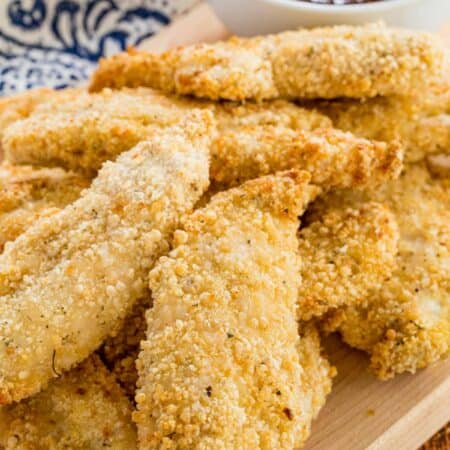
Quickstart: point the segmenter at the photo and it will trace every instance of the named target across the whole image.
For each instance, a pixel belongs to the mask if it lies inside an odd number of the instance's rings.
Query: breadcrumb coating
[[[211,111],[216,117],[217,129],[212,142],[210,178],[222,189],[237,185],[249,179],[293,168],[307,170],[312,174],[314,183],[329,187],[360,187],[368,183],[375,183],[398,176],[402,165],[402,150],[397,142],[385,143],[371,142],[329,127],[330,121],[324,116],[281,100],[257,104],[219,104],[166,97],[150,89],[141,88],[136,90],[111,91],[106,90],[98,94],[85,94],[72,103],[62,105],[63,112],[49,115],[37,113],[27,120],[16,123],[5,132],[4,147],[9,159],[18,163],[57,164],[71,169],[95,172],[106,159],[114,159],[117,155],[148,135],[154,127],[161,129],[181,119],[188,109],[197,106]],[[116,127],[117,123],[113,117],[120,121],[122,125]]]
[[[358,136],[381,141],[399,140],[405,146],[405,162],[417,162],[430,154],[443,152],[448,154],[450,146],[450,95],[436,95],[429,91],[425,93],[421,91],[419,96],[403,97],[380,97],[361,101],[341,100],[333,102],[313,103],[313,107],[318,107],[323,113],[329,115],[335,127],[354,133]]]
[[[0,259],[0,317],[0,404],[16,401],[39,391],[52,378],[85,358],[100,345],[105,338],[115,334],[136,300],[144,294],[149,271],[158,257],[169,248],[167,242],[184,213],[189,212],[208,186],[208,153],[212,123],[210,113],[196,111],[177,127],[169,128],[120,156],[115,163],[106,163],[89,189],[85,190],[81,198],[58,213],[38,221],[12,243],[8,243]]]
[[[319,409],[330,386],[331,369],[326,361],[321,359],[317,344],[309,342],[304,350],[298,332],[296,318],[297,293],[300,282],[297,232],[298,218],[309,200],[317,194],[317,188],[308,184],[310,177],[306,172],[291,171],[250,181],[239,187],[217,194],[206,207],[197,210],[184,221],[184,227],[174,234],[174,250],[166,257],[162,257],[150,274],[150,284],[155,306],[147,312],[148,330],[137,364],[139,376],[136,400],[138,410],[132,415],[138,426],[140,449],[292,449],[302,444],[308,435],[311,421]],[[306,364],[315,359],[311,367]]]
[[[82,450],[100,450],[106,448],[121,450],[131,450],[137,448],[137,439],[135,427],[131,420],[132,406],[97,356],[92,356],[77,367],[51,383],[45,390],[30,398],[17,403],[0,407],[0,448],[7,450],[59,450],[63,449]]]
[[[430,173],[435,177],[450,178],[450,154],[437,154],[435,155],[431,155],[427,157],[426,161],[427,167]]]
[[[294,168],[310,172],[314,183],[325,188],[361,187],[370,184],[377,184],[386,180],[398,177],[402,168],[403,150],[397,142],[386,143],[369,141],[332,128],[317,129],[313,131],[299,131],[269,126],[247,127],[243,130],[233,130],[218,137],[212,156],[210,175],[213,181],[225,187],[234,186],[249,179],[283,170]]]
[[[200,108],[209,110],[216,115],[220,135],[225,134],[229,139],[236,135],[238,145],[248,145],[255,128],[256,132],[266,126],[277,127],[279,134],[292,130],[306,130],[330,126],[331,122],[328,117],[284,101],[275,101],[260,105],[251,104],[243,105],[234,104],[224,105],[166,96],[154,90],[144,88],[115,91],[107,89],[97,94],[82,93],[74,100],[50,107],[48,103],[41,106],[26,120],[17,122],[7,129],[2,144],[8,160],[17,164],[28,164],[48,166],[60,166],[69,169],[91,173],[97,171],[105,160],[114,160],[120,153],[129,149],[141,140],[146,139],[151,132],[176,124],[193,108]],[[213,146],[212,153],[228,151],[220,147],[223,141],[219,139]]]
[[[106,90],[96,96],[84,92],[72,101],[55,105],[44,104],[33,113],[28,119],[16,122],[5,130],[2,145],[7,159],[13,163],[63,167],[67,169],[82,170],[91,173],[99,169],[104,161],[114,159],[122,152],[130,149],[156,131],[180,123],[186,115],[191,103],[172,100],[147,89],[116,91]]]
[[[308,391],[312,396],[310,418],[315,419],[324,405],[328,395],[331,391],[332,387],[332,379],[337,375],[337,371],[336,367],[330,365],[329,361],[323,353],[319,333],[316,326],[311,322],[307,323],[301,322],[299,327],[300,339],[300,343],[297,347],[299,357],[299,361],[302,368],[302,374],[301,383],[305,392]]]
[[[346,305],[356,305],[364,300],[372,290],[381,288],[385,279],[392,273],[396,259],[398,239],[398,228],[393,214],[384,206],[375,202],[369,202],[357,208],[329,209],[320,217],[299,231],[299,250],[302,262],[301,274],[302,282],[299,293],[298,319],[307,321],[316,316],[320,316],[330,310]]]
[[[384,282],[382,288],[371,293],[360,306],[347,307],[330,317],[327,326],[332,329],[338,329],[347,343],[371,354],[371,369],[379,378],[386,379],[404,371],[413,372],[449,355],[450,339],[450,187],[449,179],[432,179],[424,164],[408,166],[399,180],[389,182],[380,188],[358,193],[346,191],[329,194],[317,208],[355,206],[360,202],[369,200],[383,202],[392,210],[399,226],[398,254],[393,272]]]
[[[30,115],[42,104],[48,102],[55,102],[60,104],[72,100],[77,96],[81,89],[74,88],[57,91],[47,88],[39,88],[11,96],[0,98],[0,140],[2,136],[4,129],[9,125],[18,120],[26,118]]]
[[[74,174],[65,172],[59,169],[34,169],[28,166],[14,166],[5,162],[0,165],[0,254],[6,242],[12,241],[41,217],[47,216],[55,213],[78,198],[82,190],[90,185],[90,180]]]
[[[7,450],[18,449],[55,449],[66,448],[81,449],[88,448],[92,449],[108,447],[128,449],[137,447],[136,431],[131,421],[131,405],[127,401],[114,380],[97,357],[93,356],[76,368],[64,375],[42,393],[16,404],[0,407],[0,448]],[[13,166],[5,162],[0,167],[0,205],[4,211],[0,211],[1,251],[5,242],[13,240],[28,228],[41,216],[52,214],[79,197],[81,189],[88,186],[91,181],[58,169],[34,169],[28,166]],[[115,376],[121,383],[125,375],[125,371],[113,371]],[[145,320],[143,308],[141,312],[142,338],[145,334]],[[125,322],[124,326],[133,324],[130,317]],[[137,372],[134,368],[134,385],[137,378]],[[138,353],[137,348],[134,355],[133,366]],[[131,337],[131,331],[127,329],[127,334]],[[133,314],[137,308],[133,306]]]
[[[119,383],[128,395],[130,399],[134,399],[137,379],[138,377],[135,362],[137,360],[140,348],[140,342],[145,339],[147,325],[144,312],[152,306],[152,300],[150,292],[148,292],[134,304],[130,314],[126,318],[121,329],[117,335],[109,338],[105,341],[100,351],[101,358],[111,370]]]
[[[99,67],[93,75],[90,86],[90,91],[97,91],[105,87],[113,88],[146,86],[160,89],[170,93],[187,94],[202,98],[231,100],[287,98],[337,98],[341,97],[362,98],[382,95],[407,94],[424,86],[441,73],[443,64],[443,50],[437,38],[430,34],[387,27],[380,23],[361,26],[337,26],[285,32],[278,34],[247,39],[234,37],[227,41],[210,44],[199,44],[171,49],[159,55],[132,50],[100,61]]]

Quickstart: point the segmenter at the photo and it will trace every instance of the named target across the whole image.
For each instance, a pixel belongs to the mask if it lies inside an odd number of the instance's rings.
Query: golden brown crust
[[[17,122],[6,130],[2,145],[8,160],[17,164],[28,164],[48,166],[58,165],[69,169],[91,173],[97,171],[105,160],[113,160],[122,152],[127,150],[156,130],[179,123],[191,108],[201,108],[211,110],[216,116],[219,129],[219,135],[236,136],[238,140],[237,145],[245,145],[252,140],[253,127],[258,130],[265,126],[277,127],[280,133],[296,130],[306,130],[329,126],[331,122],[326,116],[297,106],[284,101],[276,101],[261,105],[217,104],[166,96],[151,89],[142,88],[117,91],[106,89],[96,94],[83,93],[71,101],[49,107],[48,103],[42,105],[26,120]],[[213,147],[212,152],[221,150],[219,141]]]
[[[92,79],[90,89],[96,91],[104,87],[116,88],[146,86],[161,89],[166,92],[192,95],[203,98],[232,100],[286,98],[326,98],[349,97],[359,98],[380,95],[407,94],[429,82],[442,70],[443,52],[437,39],[433,35],[385,27],[382,23],[362,26],[339,26],[286,32],[275,35],[246,39],[232,38],[228,41],[211,44],[201,44],[173,49],[161,54],[153,54],[134,51],[102,60]]]
[[[116,92],[106,90],[98,94],[85,94],[72,103],[63,104],[62,110],[49,115],[37,112],[26,121],[18,122],[5,132],[4,146],[8,159],[19,163],[56,164],[72,169],[95,172],[106,159],[114,159],[119,154],[146,137],[156,129],[160,130],[182,119],[193,106],[211,110],[215,115],[218,127],[211,148],[211,179],[222,189],[237,185],[246,180],[278,171],[296,168],[309,171],[315,183],[325,187],[360,187],[367,184],[374,184],[398,176],[401,168],[402,150],[396,142],[387,143],[371,142],[329,127],[330,121],[322,115],[281,100],[258,104],[218,104],[167,97],[150,89],[141,88],[136,90],[127,89]]]
[[[307,438],[310,425],[330,387],[331,368],[320,356],[320,348],[311,336],[304,351],[298,333],[295,312],[298,287],[300,283],[296,233],[299,216],[316,189],[308,187],[309,174],[291,171],[250,181],[239,187],[216,195],[204,208],[197,210],[184,221],[184,228],[176,232],[174,249],[168,257],[162,257],[149,277],[155,306],[147,313],[148,331],[138,360],[139,388],[136,397],[138,410],[133,417],[137,423],[141,449],[171,448],[238,449],[293,449]],[[314,358],[312,368],[307,364]]]
[[[298,316],[300,320],[309,320],[315,316],[320,316],[330,310],[346,305],[356,305],[365,300],[371,291],[381,288],[385,279],[392,273],[397,252],[398,234],[397,224],[393,215],[387,208],[377,202],[368,202],[359,207],[342,209],[330,207],[318,218],[299,231],[299,250],[302,261],[302,282],[299,293]]]
[[[47,88],[39,88],[15,95],[6,97],[0,99],[0,140],[6,127],[17,121],[28,117],[41,105],[48,102],[51,104],[54,102],[60,104],[66,101],[72,101],[82,89],[65,89],[61,91],[57,91]]]
[[[434,177],[445,178],[450,178],[450,154],[437,154],[435,155],[429,155],[426,160],[427,167],[429,171]]]
[[[376,184],[398,176],[402,167],[403,151],[397,142],[385,143],[369,141],[332,128],[317,129],[313,131],[300,131],[266,125],[264,126],[247,126],[241,129],[224,130],[214,142],[210,172],[212,180],[220,186],[228,187],[237,185],[243,181],[283,170],[294,168],[309,171],[312,176],[312,182],[325,188],[361,187],[370,184]]]
[[[450,146],[450,94],[438,94],[432,89],[425,92],[421,91],[418,95],[407,97],[381,97],[360,101],[342,100],[331,102],[313,103],[314,107],[318,107],[321,112],[330,116],[335,127],[351,132],[358,136],[381,141],[399,140],[405,146],[405,162],[416,162],[422,160],[426,155],[440,152],[447,153]],[[450,93],[450,82],[446,90]]]
[[[77,367],[51,383],[46,389],[35,396],[17,403],[0,408],[0,448],[7,450],[59,450],[64,448],[76,450],[113,448],[119,450],[131,450],[137,447],[136,431],[131,419],[132,406],[98,357],[93,356]]]
[[[13,240],[40,218],[54,213],[77,199],[83,189],[89,186],[91,180],[57,169],[45,169],[37,170],[27,166],[13,166],[4,162],[0,167],[0,254],[7,242]]]
[[[178,223],[181,215],[191,209],[208,185],[208,156],[211,115],[196,111],[178,127],[173,127],[121,155],[116,162],[105,164],[97,177],[81,198],[58,213],[40,220],[7,247],[0,257],[0,314],[3,319],[0,324],[0,404],[19,400],[36,392],[58,373],[71,367],[97,348],[107,336],[115,334],[136,300],[144,294],[148,272],[159,255],[167,249],[167,242]]]
[[[338,329],[347,343],[370,353],[372,370],[381,378],[386,379],[404,371],[413,372],[449,355],[450,337],[450,275],[448,261],[450,257],[450,186],[448,179],[432,179],[424,164],[408,167],[399,179],[365,193],[337,192],[320,201],[333,207],[355,206],[362,201],[372,200],[385,203],[393,212],[399,227],[398,255],[392,275],[386,279],[381,289],[371,293],[360,306],[346,308],[336,316],[329,318],[329,327]]]
[[[122,152],[128,150],[141,141],[147,138],[154,132],[181,122],[193,105],[190,101],[183,102],[169,99],[149,89],[116,91],[105,90],[101,94],[93,95],[84,92],[71,101],[59,104],[43,104],[26,120],[16,122],[5,130],[2,145],[7,159],[13,163],[63,167],[67,169],[82,170],[90,174],[95,173],[105,160],[113,160]]]
[[[312,404],[311,417],[315,419],[324,405],[328,395],[331,391],[332,387],[332,380],[337,374],[337,369],[330,364],[323,352],[319,333],[316,326],[311,322],[300,322],[299,330],[300,338],[299,345],[297,346],[299,357],[299,362],[303,369],[302,384],[312,393]]]

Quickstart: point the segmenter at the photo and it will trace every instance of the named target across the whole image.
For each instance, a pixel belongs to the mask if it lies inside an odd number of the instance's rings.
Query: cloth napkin
[[[58,88],[79,84],[87,79],[100,57],[107,56],[125,49],[130,46],[138,46],[171,22],[176,17],[192,8],[199,0],[0,0],[0,96],[9,95],[39,86]]]

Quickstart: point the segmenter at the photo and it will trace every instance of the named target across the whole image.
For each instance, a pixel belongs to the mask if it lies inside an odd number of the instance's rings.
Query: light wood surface
[[[227,37],[229,33],[224,26],[215,15],[209,5],[202,3],[167,27],[160,32],[154,37],[142,43],[139,48],[145,50],[155,52],[159,52],[181,45],[187,45],[199,42],[213,42]]]
[[[367,370],[368,361],[367,356],[340,343],[336,338],[332,338],[325,344],[331,360],[338,369],[338,376],[335,381],[331,395],[313,426],[312,434],[306,445],[305,450],[413,450],[417,448],[450,420],[450,361],[438,363],[413,375],[405,374],[387,382],[378,381]],[[175,46],[200,42],[212,42],[228,36],[227,31],[215,16],[209,6],[202,4],[186,15],[172,24],[155,37],[145,43],[142,48],[152,51],[161,51]],[[450,46],[450,24],[441,34]]]
[[[358,450],[362,449],[379,450],[412,450],[418,447],[450,419],[450,361],[438,363],[413,375],[405,374],[386,382],[380,382],[367,371],[368,359],[365,354],[349,348],[333,337],[326,344],[326,349],[332,362],[338,369],[338,375],[333,385],[333,390],[324,408],[313,426],[312,434],[306,445],[306,450]]]

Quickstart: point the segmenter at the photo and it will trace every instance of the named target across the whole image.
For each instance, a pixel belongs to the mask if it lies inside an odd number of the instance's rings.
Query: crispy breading
[[[64,448],[75,450],[100,450],[106,448],[129,450],[137,448],[137,439],[135,427],[131,420],[132,406],[111,375],[96,356],[92,356],[80,365],[53,382],[43,391],[32,397],[15,404],[0,407],[0,448],[7,450],[60,450]]]
[[[430,34],[387,27],[380,23],[361,26],[337,26],[285,32],[275,35],[254,37],[249,39],[234,37],[227,41],[210,44],[200,44],[172,49],[161,54],[140,52],[134,50],[102,60],[91,81],[90,90],[97,91],[105,87],[131,87],[146,86],[161,89],[166,92],[192,95],[203,98],[233,100],[287,98],[336,98],[341,97],[362,98],[380,95],[407,94],[421,88],[442,72],[443,50],[437,38]]]
[[[321,356],[317,345],[309,341],[305,350],[297,328],[296,313],[297,293],[300,282],[297,232],[298,218],[311,198],[317,194],[317,188],[308,184],[310,177],[306,172],[290,171],[249,181],[241,186],[218,194],[203,208],[197,210],[183,222],[183,228],[174,234],[174,250],[166,257],[162,257],[150,274],[150,284],[155,306],[147,312],[148,330],[137,364],[139,374],[136,412],[132,415],[138,426],[138,435],[141,449],[285,449],[290,450],[303,443],[309,433],[310,424],[330,387],[331,368]]]
[[[302,282],[299,293],[298,319],[309,320],[315,316],[320,316],[330,310],[346,305],[357,304],[365,299],[373,289],[381,288],[385,279],[392,273],[396,259],[398,238],[398,228],[393,214],[384,206],[375,202],[370,202],[356,208],[330,208],[320,217],[299,231],[299,249],[302,262],[301,274]]]
[[[450,228],[450,185],[448,179],[432,179],[425,166],[421,164],[408,167],[399,179],[388,183],[379,188],[360,193],[347,191],[331,193],[317,204],[316,209],[345,207],[369,200],[383,202],[392,210],[399,226],[398,254],[392,275],[385,280],[381,289],[371,293],[360,306],[347,307],[330,317],[327,326],[332,329],[338,329],[347,343],[370,353],[372,371],[384,380],[402,372],[414,372],[449,354],[450,342]]]
[[[448,154],[450,146],[450,95],[436,95],[429,91],[427,92],[420,92],[418,96],[406,97],[379,97],[362,101],[342,100],[331,102],[313,103],[313,107],[318,107],[324,114],[328,114],[336,127],[348,131],[364,138],[385,141],[398,140],[405,146],[405,162],[415,162],[419,161],[429,154],[444,152]]]
[[[54,91],[48,88],[41,88],[28,91],[17,95],[0,98],[0,138],[1,138],[4,130],[7,126],[16,121],[28,117],[33,112],[37,105],[48,98],[53,95]]]
[[[137,446],[135,428],[131,421],[131,407],[115,381],[97,357],[91,357],[78,367],[65,374],[42,392],[17,404],[0,407],[0,447],[6,450],[19,449],[59,449],[63,447],[69,447],[74,449],[114,447],[128,450]],[[34,169],[28,166],[13,166],[4,162],[0,167],[0,214],[0,253],[7,241],[13,240],[28,228],[40,217],[54,213],[78,198],[81,190],[89,185],[90,180],[65,172],[60,169]],[[114,370],[114,375],[121,383],[127,372]],[[125,325],[132,325],[131,319],[127,319]],[[135,369],[134,385],[138,374]],[[145,324],[144,311],[141,322]],[[146,328],[142,325],[142,336]],[[131,336],[131,331],[127,329],[127,335]],[[137,349],[133,358],[137,359]]]
[[[305,387],[302,389],[309,391],[312,395],[311,399],[312,401],[311,405],[310,418],[316,418],[326,401],[328,395],[331,391],[332,385],[332,380],[337,374],[337,367],[331,366],[322,349],[319,333],[315,324],[311,322],[300,322],[299,330],[300,338],[300,343],[297,347],[299,358],[299,362],[303,369],[301,383]]]
[[[189,212],[208,186],[208,154],[212,122],[211,115],[206,112],[195,111],[176,127],[169,128],[120,156],[115,163],[106,163],[89,189],[85,190],[81,198],[58,213],[39,221],[6,247],[0,258],[0,316],[0,404],[16,401],[37,392],[56,374],[68,369],[94,351],[107,336],[115,334],[136,300],[144,294],[148,273],[154,262],[169,247],[167,242],[183,214]]]
[[[284,101],[274,101],[261,104],[219,104],[166,97],[150,89],[141,88],[136,90],[104,91],[98,94],[85,95],[76,102],[63,105],[63,112],[54,114],[36,114],[28,120],[16,123],[5,133],[4,146],[8,159],[20,163],[57,164],[74,170],[96,171],[105,159],[114,159],[117,155],[148,135],[154,127],[161,129],[180,119],[187,109],[196,106],[211,110],[217,119],[217,130],[212,143],[210,176],[222,189],[237,185],[246,180],[278,171],[296,168],[311,171],[314,183],[329,187],[358,187],[396,177],[401,169],[402,150],[396,142],[386,143],[371,142],[337,130],[329,128],[329,119],[313,110],[309,111]]]
[[[156,130],[175,125],[183,120],[190,103],[172,101],[153,91],[145,89],[116,92],[106,90],[98,95],[82,94],[72,101],[49,108],[45,104],[26,120],[15,122],[5,131],[2,144],[7,160],[17,164],[28,164],[50,166],[54,165],[76,170],[83,169],[89,173],[99,169],[104,161],[114,159],[122,152],[128,150],[142,140],[146,139]]]
[[[89,186],[90,180],[71,173],[67,173],[60,169],[42,169],[38,170],[28,166],[13,166],[4,162],[0,167],[0,254],[7,242],[13,240],[40,218],[54,213],[77,199],[83,189]]]
[[[294,168],[310,172],[314,183],[325,188],[361,187],[366,185],[375,184],[397,177],[402,169],[403,150],[397,142],[386,143],[369,141],[339,130],[330,128],[319,129],[312,131],[301,131],[269,126],[260,126],[234,130],[225,132],[216,139],[212,155],[210,174],[212,180],[225,187],[234,186],[249,179],[283,170]]]
[[[109,338],[105,341],[100,351],[101,358],[111,370],[114,375],[129,397],[134,400],[137,379],[138,377],[135,362],[138,356],[140,348],[140,342],[145,339],[146,329],[145,311],[152,306],[152,299],[149,291],[144,296],[135,303],[130,313],[126,318],[121,329],[117,335]]]
[[[60,104],[66,101],[72,101],[78,94],[82,90],[74,88],[57,91],[47,88],[41,88],[6,97],[0,99],[0,140],[2,136],[4,129],[9,125],[18,120],[26,118],[34,112],[41,104],[54,101]]]
[[[9,161],[20,164],[28,164],[49,166],[55,165],[79,171],[96,172],[105,160],[113,160],[122,152],[127,150],[146,137],[153,131],[178,123],[189,109],[196,108],[210,109],[216,115],[220,134],[237,135],[237,131],[244,134],[238,143],[244,146],[251,137],[253,127],[261,128],[269,125],[280,129],[279,133],[292,129],[310,129],[329,126],[331,122],[328,117],[284,101],[276,101],[261,105],[224,105],[166,96],[152,89],[141,88],[116,91],[106,89],[97,94],[84,93],[72,101],[52,106],[49,110],[48,103],[37,109],[29,119],[16,123],[7,130],[2,144]],[[246,138],[245,131],[248,127],[250,136]]]
[[[426,162],[428,170],[433,176],[437,177],[446,178],[450,178],[450,153],[448,154],[441,154],[431,155],[426,158]]]

